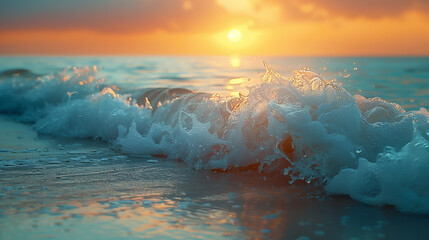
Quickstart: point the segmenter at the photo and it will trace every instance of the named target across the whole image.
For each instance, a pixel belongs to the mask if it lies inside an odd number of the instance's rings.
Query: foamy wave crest
[[[346,194],[357,200],[376,205],[390,204],[405,212],[429,213],[429,156],[429,113],[424,107],[418,111],[406,112],[399,105],[376,98],[368,99],[359,95],[353,96],[334,81],[325,80],[319,75],[305,69],[295,71],[291,77],[282,76],[266,65],[266,72],[261,78],[261,83],[250,88],[249,95],[232,98],[227,98],[205,93],[198,93],[185,89],[168,89],[164,88],[129,90],[107,85],[101,80],[96,79],[97,68],[68,69],[54,76],[39,76],[23,70],[3,72],[0,81],[0,112],[20,114],[21,121],[32,122],[39,133],[65,137],[96,138],[111,142],[125,153],[158,156],[184,161],[194,168],[229,170],[235,168],[253,169],[257,171],[290,176],[286,185],[298,180],[321,185],[331,194]]]

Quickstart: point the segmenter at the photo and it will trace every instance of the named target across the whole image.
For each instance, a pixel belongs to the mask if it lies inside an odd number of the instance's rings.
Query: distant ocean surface
[[[98,66],[97,78],[104,78],[107,83],[114,84],[129,89],[151,87],[178,87],[201,91],[226,95],[234,94],[245,89],[239,84],[229,84],[230,80],[236,78],[249,78],[253,81],[249,85],[257,83],[260,77],[265,71],[263,61],[267,62],[274,70],[286,76],[291,75],[295,69],[308,68],[321,75],[326,79],[334,79],[352,94],[360,94],[366,97],[379,97],[391,102],[395,102],[407,110],[417,110],[421,107],[429,107],[429,57],[410,58],[316,58],[302,57],[298,58],[276,57],[174,57],[168,56],[138,57],[115,57],[96,56],[92,57],[0,57],[0,71],[17,68],[30,70],[37,74],[53,74],[58,73],[69,67],[77,67]]]
[[[181,161],[196,169],[214,169],[222,171],[240,169],[289,177],[284,183],[304,182],[321,186],[330,194],[343,194],[372,205],[391,205],[400,211],[425,214],[429,213],[429,103],[429,58],[328,58],[198,57],[95,57],[0,57],[0,113],[17,115],[16,121],[32,124],[38,133],[65,138],[83,138],[98,139],[116,146],[124,154],[154,156]]]

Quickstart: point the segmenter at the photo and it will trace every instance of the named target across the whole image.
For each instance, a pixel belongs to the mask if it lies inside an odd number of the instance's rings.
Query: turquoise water
[[[81,67],[97,65],[100,69],[98,76],[105,79],[110,83],[129,88],[160,87],[179,87],[188,88],[198,91],[206,91],[213,93],[229,94],[231,92],[245,90],[241,87],[227,90],[227,86],[230,79],[240,77],[249,78],[253,81],[250,85],[258,80],[260,75],[265,71],[263,61],[265,61],[278,72],[287,76],[294,70],[302,68],[308,68],[328,79],[337,79],[351,94],[360,94],[366,97],[380,97],[386,100],[400,104],[405,109],[416,109],[429,106],[429,57],[412,58],[303,58],[259,57],[167,57],[153,56],[155,57],[0,57],[0,70],[21,68],[30,70],[38,74],[44,74],[60,72],[67,67]]]
[[[117,239],[126,238],[241,239],[245,238],[304,239],[426,239],[429,210],[429,125],[429,58],[294,58],[227,57],[0,57],[0,107],[1,115],[0,170],[0,239]]]

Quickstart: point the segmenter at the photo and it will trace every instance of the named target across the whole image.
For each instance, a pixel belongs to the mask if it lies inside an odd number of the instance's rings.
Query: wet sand
[[[218,173],[211,171],[197,171],[180,162],[144,156],[123,155],[108,144],[86,139],[57,139],[46,136],[38,136],[30,126],[14,122],[11,116],[0,116],[0,239],[114,239],[131,238],[218,239],[413,239],[425,239],[429,234],[429,216],[403,214],[390,207],[376,207],[365,205],[345,197],[324,195],[323,190],[306,185],[286,185],[286,178],[243,172]]]

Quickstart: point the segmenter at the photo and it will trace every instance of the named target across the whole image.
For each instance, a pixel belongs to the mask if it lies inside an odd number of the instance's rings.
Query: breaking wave
[[[179,88],[123,89],[113,85],[109,85],[96,78],[97,67],[70,68],[54,75],[41,76],[24,69],[10,70],[0,73],[0,112],[18,115],[20,121],[32,123],[39,133],[62,137],[95,138],[110,142],[124,153],[158,156],[182,160],[194,168],[230,170],[236,167],[290,176],[287,185],[299,180],[323,186],[327,192],[335,194],[346,194],[357,200],[376,205],[393,205],[400,211],[429,214],[429,128],[429,112],[425,109],[407,112],[398,105],[378,98],[368,99],[359,95],[353,96],[333,80],[324,80],[320,75],[305,69],[297,70],[289,77],[278,74],[267,66],[259,84],[251,87],[248,95],[231,98]]]

